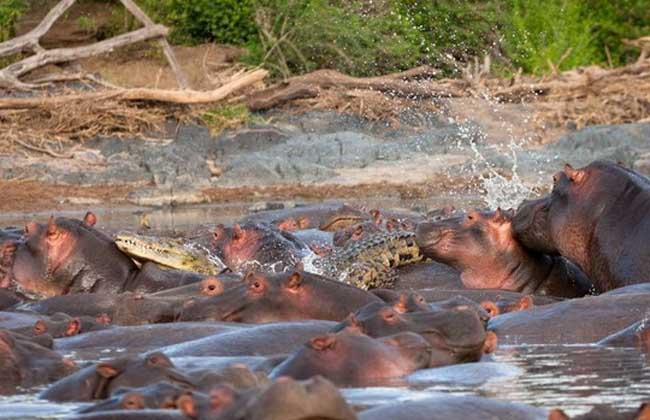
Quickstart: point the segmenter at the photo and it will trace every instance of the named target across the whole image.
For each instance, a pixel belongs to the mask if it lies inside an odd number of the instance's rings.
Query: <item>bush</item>
[[[484,1],[478,0],[461,1],[453,0],[435,0],[431,1],[413,0],[392,0],[393,7],[402,16],[420,33],[426,61],[432,65],[452,73],[458,71],[458,64],[468,62],[474,57],[482,57],[493,49],[498,47],[500,29],[504,25],[507,18],[507,5],[501,0]]]
[[[180,43],[194,43],[206,40],[238,45],[248,42],[257,32],[253,19],[254,15],[253,0],[140,0],[139,4],[157,21],[169,25],[172,29],[170,37],[173,42]]]
[[[277,74],[285,76],[295,73],[302,73],[321,68],[335,69],[353,75],[364,76],[401,70],[416,65],[422,57],[419,32],[405,19],[390,9],[379,14],[363,13],[363,4],[359,2],[336,2],[324,0],[258,0],[255,20],[259,31],[259,37],[248,44],[248,62],[263,63]]]
[[[23,0],[0,0],[0,42],[6,41],[14,36],[14,25],[17,20],[27,8],[27,6]]]

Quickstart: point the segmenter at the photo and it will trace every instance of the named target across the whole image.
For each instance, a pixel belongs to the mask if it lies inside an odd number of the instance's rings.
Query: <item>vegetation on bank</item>
[[[171,0],[138,0],[139,4],[156,20],[172,27],[171,40],[175,43],[187,44],[211,41],[242,46],[246,52],[242,60],[250,64],[262,64],[278,76],[287,76],[324,68],[333,68],[352,75],[367,76],[403,70],[419,64],[429,64],[452,76],[474,59],[490,54],[496,70],[506,74],[521,68],[528,73],[543,74],[556,67],[562,70],[593,64],[618,66],[636,59],[639,51],[622,43],[623,38],[632,39],[650,34],[650,11],[646,0],[489,0]],[[14,25],[29,0],[0,0],[0,41],[11,37]],[[124,19],[125,13],[121,6],[114,5],[115,24],[104,37],[136,25],[132,19]],[[83,26],[99,33],[90,21],[83,21]],[[108,3],[104,0],[79,0]]]

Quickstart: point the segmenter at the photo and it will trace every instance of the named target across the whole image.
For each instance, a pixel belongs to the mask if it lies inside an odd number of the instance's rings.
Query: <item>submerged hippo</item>
[[[496,347],[497,337],[491,332],[486,333],[485,329],[476,311],[468,306],[446,310],[442,309],[430,312],[399,313],[394,307],[383,303],[374,303],[366,306],[336,326],[333,331],[339,331],[350,327],[355,328],[372,337],[381,337],[405,331],[416,332],[429,342],[431,346],[429,367],[443,366],[451,364],[479,361],[483,354],[492,352]]]
[[[477,288],[500,289],[528,293],[545,294],[564,297],[578,297],[587,294],[591,286],[589,279],[575,265],[560,257],[541,254],[528,251],[515,240],[512,229],[512,215],[499,209],[495,212],[474,211],[464,215],[438,222],[421,223],[417,229],[416,240],[423,253],[434,260],[450,265],[461,272],[460,277],[463,285],[468,288]]]
[[[355,420],[356,416],[339,391],[333,384],[320,376],[317,376],[305,381],[298,381],[288,378],[281,378],[269,385],[258,390],[239,391],[223,386],[212,389],[206,397],[201,394],[190,394],[179,397],[177,404],[187,419],[235,419],[258,420],[304,420],[308,419],[347,420]]]
[[[370,219],[372,215],[359,209],[346,204],[315,204],[317,205],[302,206],[289,209],[262,212],[247,216],[243,221],[245,223],[262,223],[271,224],[287,230],[310,229],[317,229],[325,231],[336,231]]]
[[[320,375],[339,385],[377,385],[409,374],[419,369],[430,367],[430,347],[428,342],[419,335],[411,332],[405,332],[381,338],[372,338],[362,333],[356,328],[346,328],[338,332],[312,338],[309,342],[299,349],[271,372],[271,377],[289,376],[295,379],[307,379],[316,375]]]
[[[74,363],[55,352],[38,344],[27,337],[4,330],[0,330],[0,394],[12,394],[18,391],[18,387],[24,388],[51,382],[59,379],[75,371],[76,367]]]
[[[122,410],[161,409],[177,409],[176,401],[179,397],[188,392],[187,388],[180,387],[170,383],[160,382],[141,388],[121,388],[112,393],[109,398],[94,405],[82,409],[77,412],[82,413],[90,413],[107,411]]]
[[[339,321],[352,312],[368,303],[381,301],[378,297],[369,292],[307,272],[296,271],[274,274],[267,274],[255,272],[249,272],[240,284],[229,289],[217,296],[189,300],[180,310],[178,321],[212,320],[255,323],[307,319],[318,319]]]
[[[623,294],[619,295],[604,295],[584,297],[536,307],[523,311],[513,312],[491,318],[487,327],[498,335],[500,340],[510,343],[543,344],[559,344],[594,343],[646,317],[648,308],[650,304],[650,294]]]
[[[108,398],[112,392],[122,387],[140,387],[159,382],[167,382],[190,389],[194,388],[193,382],[181,372],[177,371],[171,361],[163,353],[152,353],[142,358],[130,358],[116,359],[89,366],[53,384],[40,394],[41,398],[53,401],[87,401]]]
[[[564,171],[556,173],[553,178],[554,185],[551,193],[539,199],[525,202],[519,207],[513,221],[514,234],[521,243],[528,248],[541,252],[562,255],[579,266],[592,281],[599,292],[632,284],[650,281],[650,246],[647,242],[650,232],[650,180],[644,176],[617,164],[604,161],[596,161],[581,169],[574,169],[569,165],[565,166]]]

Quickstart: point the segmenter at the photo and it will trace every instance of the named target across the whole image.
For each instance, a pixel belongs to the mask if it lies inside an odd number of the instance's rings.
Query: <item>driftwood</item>
[[[143,28],[86,46],[48,50],[43,49],[39,43],[40,38],[49,30],[56,20],[72,6],[76,0],[61,0],[46,16],[39,25],[28,33],[0,44],[0,57],[6,56],[28,50],[34,51],[36,54],[6,67],[0,71],[0,86],[27,89],[38,87],[34,84],[21,82],[19,78],[33,70],[48,64],[65,62],[96,55],[107,52],[119,47],[152,38],[158,38],[169,63],[176,77],[180,87],[184,89],[188,87],[187,79],[179,65],[169,44],[164,37],[168,33],[168,29],[161,25],[157,25],[131,0],[120,0],[123,5],[143,24]]]
[[[362,89],[380,92],[389,96],[413,99],[420,99],[467,96],[466,90],[467,82],[462,80],[442,80],[436,81],[430,80],[437,75],[438,71],[428,66],[423,66],[403,72],[391,74],[384,76],[363,78],[348,76],[333,70],[319,70],[303,75],[290,78],[276,85],[249,95],[245,102],[250,109],[256,111],[269,109],[283,105],[293,100],[318,97],[320,91],[337,88],[348,90]]]
[[[246,87],[262,81],[268,74],[267,70],[259,69],[245,74],[214,90],[210,91],[178,90],[169,90],[142,88],[116,89],[79,94],[44,97],[16,98],[6,98],[0,99],[0,109],[30,109],[48,106],[56,106],[71,102],[108,100],[125,101],[152,101],[179,104],[199,104],[217,102],[222,100],[231,94]]]

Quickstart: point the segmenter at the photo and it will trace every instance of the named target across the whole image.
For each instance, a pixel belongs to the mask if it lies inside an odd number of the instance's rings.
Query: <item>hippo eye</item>
[[[209,285],[208,288],[208,290],[213,291],[217,288],[216,287],[215,285]]]

